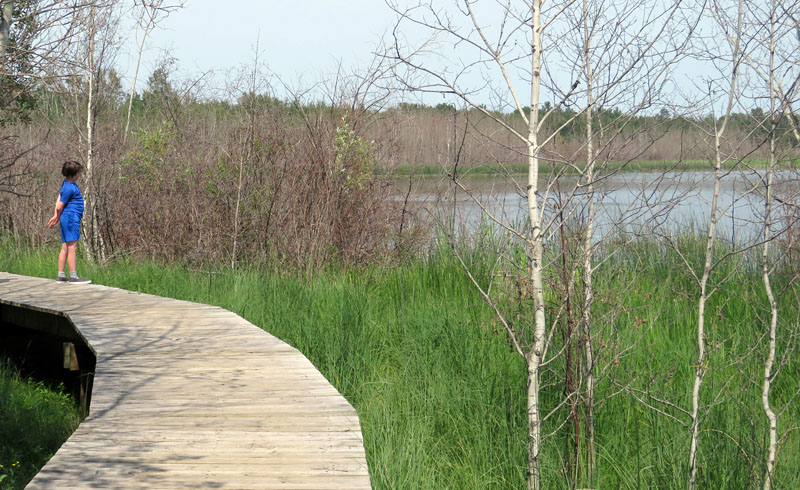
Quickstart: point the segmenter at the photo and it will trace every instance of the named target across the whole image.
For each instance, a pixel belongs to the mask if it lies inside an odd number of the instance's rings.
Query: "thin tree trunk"
[[[774,2],[771,9],[770,30],[770,58],[769,62],[770,106],[769,166],[767,170],[765,196],[764,241],[762,252],[762,275],[765,289],[770,307],[769,342],[769,351],[764,367],[764,373],[762,389],[762,404],[768,423],[769,444],[764,479],[763,490],[770,490],[775,466],[777,451],[777,416],[770,405],[770,397],[772,377],[772,371],[776,356],[777,322],[778,311],[776,302],[771,285],[769,263],[769,245],[771,236],[772,187],[776,162],[776,135],[777,119],[775,101],[774,45],[775,11]]]
[[[135,88],[138,77],[143,50],[148,30],[146,26],[143,30],[143,36],[141,42],[138,46],[137,60],[134,74],[131,85],[128,104],[125,128],[123,138],[123,146],[125,143],[128,135],[132,109],[132,105],[135,92]],[[146,9],[146,5],[143,4],[137,23],[137,32]]]
[[[92,10],[89,21],[89,32],[87,80],[88,84],[86,126],[86,180],[87,186],[85,199],[89,224],[87,232],[87,247],[85,247],[90,260],[94,260],[95,254],[94,240],[95,236],[94,194],[93,183],[93,138],[94,116],[94,44],[95,40],[94,23],[94,11]]]
[[[538,118],[541,68],[541,14],[542,0],[534,0],[532,4],[532,66],[531,97],[527,147],[528,157],[528,183],[527,196],[531,228],[528,246],[530,257],[530,269],[534,308],[534,332],[533,347],[528,355],[527,363],[528,369],[528,409],[529,427],[528,486],[529,490],[540,490],[541,413],[540,408],[540,369],[544,358],[546,337],[546,331],[543,286],[543,233],[537,193],[538,189],[539,158],[538,133]]]
[[[695,366],[696,372],[692,393],[692,409],[691,416],[692,420],[691,429],[690,455],[689,460],[690,466],[689,489],[692,490],[695,488],[697,476],[697,456],[699,436],[699,419],[700,391],[703,380],[707,370],[706,363],[705,327],[704,322],[705,307],[707,299],[706,293],[706,289],[708,274],[704,273],[701,286],[701,294],[698,306],[698,322],[697,333],[698,355],[697,365]],[[710,230],[707,241],[707,246],[706,265],[710,266],[710,250],[713,250],[714,238],[713,231]],[[715,201],[718,186],[715,184]],[[709,229],[711,230],[715,227],[711,225]]]
[[[99,201],[94,169],[94,151],[95,97],[96,80],[95,65],[95,45],[96,27],[95,10],[92,6],[89,21],[88,67],[88,84],[86,130],[86,174],[87,190],[85,199],[88,217],[88,237],[86,251],[90,261],[104,260],[106,256],[105,245],[100,228],[97,207]]]
[[[240,217],[240,207],[243,182],[243,176],[244,162],[241,157],[239,160],[239,170],[236,201],[235,206],[234,224],[233,239],[231,257],[231,270],[235,269],[237,258],[237,252]]]
[[[698,303],[697,330],[697,337],[698,355],[696,365],[692,367],[696,370],[692,393],[691,435],[689,462],[690,473],[688,489],[694,490],[697,478],[697,456],[699,441],[699,422],[700,392],[704,377],[707,371],[705,321],[705,310],[708,299],[708,281],[712,268],[713,254],[716,237],[716,229],[722,160],[721,153],[721,136],[726,128],[724,123],[720,131],[715,130],[714,188],[710,212],[709,226],[707,232],[704,265],[700,283],[700,295]]]
[[[593,270],[592,266],[594,222],[595,217],[594,198],[594,167],[595,161],[593,131],[593,74],[590,62],[590,55],[591,33],[588,18],[588,2],[584,0],[584,65],[587,89],[586,129],[587,149],[586,179],[588,202],[588,215],[583,246],[584,302],[582,313],[582,339],[584,350],[583,375],[585,386],[585,395],[584,399],[586,414],[585,424],[587,437],[587,482],[591,485],[593,477],[595,455],[593,414],[594,396],[594,363],[591,322],[591,312],[593,300]]]
[[[773,114],[772,129],[773,135],[770,139],[770,162],[767,177],[765,200],[764,244],[762,251],[762,276],[770,308],[769,341],[769,351],[764,367],[764,373],[762,391],[762,404],[768,423],[769,443],[763,489],[770,490],[777,454],[777,417],[770,404],[770,396],[772,377],[772,369],[775,361],[776,353],[777,323],[777,305],[771,285],[768,259],[771,222],[771,194],[774,175],[775,153],[775,143],[774,139],[775,123]]]
[[[689,490],[694,490],[697,482],[699,434],[700,430],[699,423],[700,391],[707,370],[705,320],[705,310],[708,297],[708,280],[712,270],[713,252],[716,236],[716,227],[718,216],[718,203],[722,163],[721,139],[725,132],[735,99],[735,95],[739,61],[743,11],[743,0],[739,0],[738,8],[735,43],[732,53],[732,67],[726,112],[722,124],[718,127],[714,116],[715,129],[714,136],[715,153],[714,170],[714,187],[710,213],[703,272],[700,281],[700,295],[698,303],[697,337],[698,353],[697,363],[694,367],[696,371],[692,393],[691,434],[689,461],[689,477],[688,486]]]

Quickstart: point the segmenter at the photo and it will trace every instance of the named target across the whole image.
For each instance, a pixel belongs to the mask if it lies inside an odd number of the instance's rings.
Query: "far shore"
[[[527,163],[517,162],[510,163],[472,164],[449,165],[445,166],[433,164],[420,164],[398,165],[392,172],[393,176],[438,177],[451,174],[455,170],[460,177],[474,176],[518,176],[527,175],[528,168]],[[694,159],[692,160],[645,160],[597,162],[595,167],[596,171],[602,168],[603,173],[614,172],[704,171],[713,171],[713,162],[709,160]],[[541,161],[539,171],[540,175],[578,175],[585,167],[585,163],[575,166],[549,161]],[[769,163],[768,159],[746,159],[744,160],[731,160],[723,165],[724,170],[740,169],[745,170],[767,168]],[[782,169],[795,169],[800,167],[800,159],[778,162],[778,167]],[[385,169],[378,167],[374,173],[381,174],[387,173]]]

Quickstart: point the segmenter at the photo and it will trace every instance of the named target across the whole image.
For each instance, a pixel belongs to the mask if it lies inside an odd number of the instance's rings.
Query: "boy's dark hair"
[[[83,169],[82,164],[76,161],[65,161],[62,167],[62,172],[61,170],[62,175],[66,178],[70,178],[80,173]]]

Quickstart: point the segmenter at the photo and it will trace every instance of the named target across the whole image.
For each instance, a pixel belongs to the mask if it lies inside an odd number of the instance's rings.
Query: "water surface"
[[[617,231],[678,234],[693,231],[707,231],[714,188],[713,172],[648,172],[644,173],[620,173],[606,177],[597,182],[593,198],[596,209],[596,239]],[[438,223],[471,234],[481,225],[485,210],[503,223],[522,228],[527,222],[527,199],[524,194],[525,178],[483,177],[462,179],[460,187],[455,186],[451,180],[443,178],[396,179],[397,199],[405,201],[407,193],[409,203],[421,208]],[[722,174],[718,203],[718,232],[720,237],[736,241],[751,240],[763,233],[763,217],[765,213],[764,189],[766,170],[743,171]],[[578,224],[586,221],[589,190],[575,177],[562,177],[556,180],[546,177],[539,180],[540,201],[545,203],[545,220],[551,233],[562,219],[567,223]],[[800,176],[796,171],[783,170],[776,172],[774,192],[784,202],[797,203]],[[779,201],[773,201],[773,218],[783,227],[787,216],[786,209]]]

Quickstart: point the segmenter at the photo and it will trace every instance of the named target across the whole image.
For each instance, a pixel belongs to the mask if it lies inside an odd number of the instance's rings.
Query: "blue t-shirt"
[[[63,213],[68,213],[75,214],[82,216],[84,209],[84,200],[80,190],[77,184],[65,180],[62,185],[60,192],[60,201],[66,204],[62,212]]]

